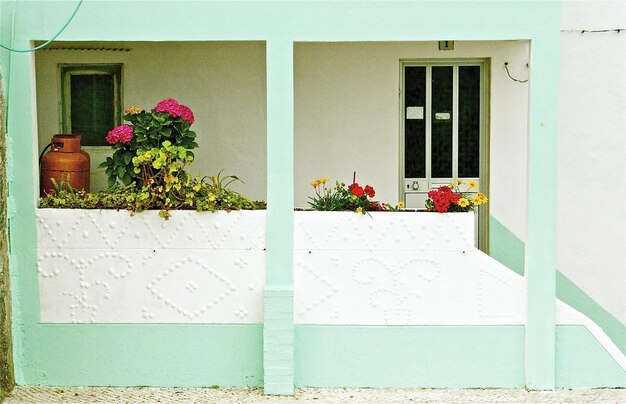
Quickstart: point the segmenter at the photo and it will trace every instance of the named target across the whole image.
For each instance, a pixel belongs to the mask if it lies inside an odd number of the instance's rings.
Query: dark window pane
[[[421,119],[408,119],[405,115],[405,178],[418,178],[425,177],[425,117],[423,114]],[[405,67],[405,107],[422,107],[425,111],[426,93],[426,67]]]
[[[458,167],[459,177],[479,177],[479,157],[480,113],[480,66],[459,66],[459,106],[458,139]]]
[[[91,146],[106,145],[105,136],[114,126],[114,83],[112,75],[96,74],[91,75],[72,75],[70,82],[71,117],[70,117],[72,133],[82,135],[81,145]]]
[[[431,174],[433,178],[447,178],[452,177],[452,124],[453,120],[452,113],[453,77],[453,68],[450,66],[432,67],[432,110],[431,114],[432,120],[431,143]]]

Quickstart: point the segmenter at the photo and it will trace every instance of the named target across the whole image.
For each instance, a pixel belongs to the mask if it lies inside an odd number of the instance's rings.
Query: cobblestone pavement
[[[345,389],[341,388],[327,389],[308,388],[297,389],[294,397],[262,396],[262,389],[193,389],[171,388],[107,388],[85,387],[71,388],[24,386],[18,386],[3,403],[9,404],[24,403],[166,403],[274,403],[301,402],[330,403],[500,403],[602,403],[610,404],[617,403],[626,403],[626,389],[563,390],[534,392],[522,390],[487,389],[444,390],[422,389]]]

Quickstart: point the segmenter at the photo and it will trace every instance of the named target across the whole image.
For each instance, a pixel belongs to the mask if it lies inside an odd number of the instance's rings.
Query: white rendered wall
[[[295,206],[307,206],[307,196],[313,195],[309,184],[314,178],[327,177],[349,183],[355,170],[359,184],[371,184],[377,191],[376,199],[392,203],[399,201],[399,147],[400,103],[399,91],[401,59],[456,58],[491,58],[490,153],[491,162],[490,213],[519,238],[524,240],[526,231],[526,168],[528,85],[510,81],[504,69],[504,62],[508,62],[511,73],[518,78],[524,79],[528,77],[529,46],[527,41],[507,41],[489,42],[457,41],[453,51],[439,51],[437,42],[297,43],[294,50],[295,68]]]
[[[263,323],[263,288],[265,280],[265,211],[202,212],[174,211],[167,222],[154,210],[131,216],[127,211],[39,209],[37,213],[37,246],[41,320],[45,323],[218,323],[236,324]],[[373,212],[370,216],[348,212],[295,212],[294,220],[294,323],[301,324],[367,325],[522,325],[526,323],[526,283],[523,278],[474,247],[474,218],[472,213],[443,214],[420,212]],[[557,300],[557,324],[584,324],[624,369],[626,365],[625,357],[602,330],[583,315]]]
[[[584,33],[579,30],[597,30],[626,28],[626,1],[564,1],[562,8],[560,99],[560,112],[558,150],[558,269],[619,320],[626,325],[626,199],[625,195],[626,155],[626,32]]]
[[[59,63],[123,63],[123,107],[135,105],[147,109],[152,108],[162,99],[171,97],[190,107],[196,116],[192,128],[197,132],[200,149],[194,151],[197,157],[193,166],[189,171],[193,174],[214,175],[223,168],[225,173],[239,176],[246,184],[233,183],[232,188],[254,199],[265,199],[266,191],[266,97],[265,44],[261,42],[134,42],[81,42],[77,43],[55,42],[54,46],[130,48],[130,52],[111,51],[59,50],[40,51],[36,53],[37,111],[40,151],[48,143],[53,134],[61,133]],[[101,175],[93,177],[95,189],[106,187],[106,177]],[[92,152],[92,168],[96,167],[104,158]]]

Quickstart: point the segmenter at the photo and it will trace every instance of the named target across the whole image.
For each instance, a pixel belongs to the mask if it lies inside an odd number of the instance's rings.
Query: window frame
[[[115,127],[121,124],[122,120],[122,112],[123,98],[122,84],[123,64],[119,63],[91,64],[85,63],[64,63],[58,65],[60,89],[60,114],[61,120],[60,124],[62,133],[72,133],[71,112],[71,77],[74,75],[111,75],[113,79],[114,106],[113,104],[114,113],[113,122]],[[98,146],[83,145],[83,148],[98,150],[108,149],[108,145],[96,145]]]

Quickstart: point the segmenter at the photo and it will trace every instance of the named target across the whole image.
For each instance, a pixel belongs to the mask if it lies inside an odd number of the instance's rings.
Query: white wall
[[[514,82],[507,77],[503,62],[508,62],[512,75],[524,79],[528,77],[527,63],[529,55],[529,46],[527,41],[457,42],[453,51],[439,51],[437,42],[329,43],[297,43],[294,50],[295,66],[295,201],[297,206],[307,206],[307,196],[314,194],[309,184],[314,178],[325,177],[350,183],[353,171],[357,171],[357,182],[373,185],[377,192],[376,199],[394,204],[399,200],[399,141],[400,109],[399,104],[400,60],[424,58],[491,58],[491,79],[490,132],[491,162],[490,213],[521,239],[525,239],[526,227],[526,164],[528,85]]]
[[[625,195],[626,153],[626,32],[584,33],[579,30],[596,30],[626,28],[626,2],[578,1],[563,1],[562,9],[560,99],[558,181],[558,269],[619,320],[626,324],[626,199]]]
[[[52,135],[61,132],[60,105],[60,92],[57,63],[123,63],[123,107],[136,105],[146,109],[153,108],[160,100],[171,97],[190,107],[195,114],[196,122],[192,128],[197,132],[200,149],[195,151],[196,161],[189,171],[193,174],[214,175],[224,167],[224,174],[238,175],[246,184],[233,184],[232,188],[256,199],[265,199],[266,191],[266,101],[265,46],[264,42],[175,42],[147,43],[143,42],[61,43],[54,46],[130,48],[131,52],[71,50],[49,50],[36,52],[37,109],[40,150],[48,143]],[[105,176],[95,177],[96,187],[105,185]],[[92,167],[104,159],[92,153]]]

